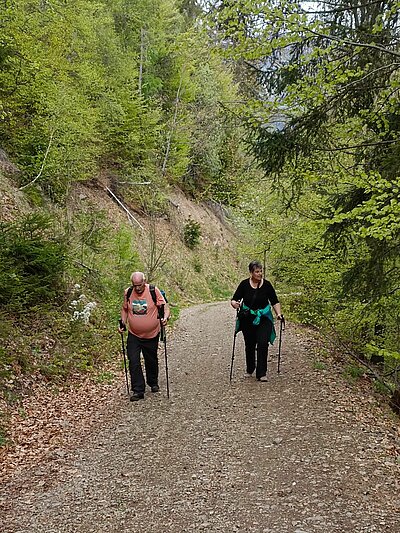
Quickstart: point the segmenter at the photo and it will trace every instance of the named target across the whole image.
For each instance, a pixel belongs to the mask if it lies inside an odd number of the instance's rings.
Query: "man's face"
[[[134,278],[132,283],[135,291],[139,295],[143,293],[145,289],[145,281],[142,279],[136,279]]]

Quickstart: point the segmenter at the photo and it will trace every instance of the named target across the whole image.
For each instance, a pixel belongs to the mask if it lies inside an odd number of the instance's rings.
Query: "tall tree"
[[[374,303],[382,308],[382,298],[390,302],[391,309],[384,317],[393,327],[400,310],[400,202],[400,185],[398,159],[400,148],[400,102],[399,97],[400,61],[399,2],[394,0],[384,1],[341,1],[304,4],[290,1],[261,2],[241,0],[234,3],[220,1],[214,14],[225,56],[245,61],[249,69],[257,74],[258,83],[256,96],[251,104],[253,110],[245,116],[250,134],[249,140],[262,167],[280,193],[287,207],[293,207],[303,195],[319,194],[315,219],[327,220],[325,235],[327,244],[340,255],[340,261],[344,264],[342,297]]]

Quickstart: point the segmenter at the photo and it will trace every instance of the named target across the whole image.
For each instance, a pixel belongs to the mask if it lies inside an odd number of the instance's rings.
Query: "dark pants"
[[[143,394],[145,391],[145,382],[141,362],[141,353],[143,354],[146,376],[146,382],[151,387],[158,384],[158,376],[159,370],[157,353],[158,349],[159,335],[150,339],[143,339],[134,335],[129,332],[127,342],[127,351],[129,362],[129,368],[131,379],[131,388],[134,393]]]
[[[252,374],[256,369],[256,378],[260,378],[265,376],[267,372],[268,343],[272,330],[273,325],[271,321],[265,318],[262,318],[259,325],[255,326],[251,324],[246,324],[242,329],[245,343],[246,363],[246,373]],[[257,362],[256,359],[256,351],[257,353]]]

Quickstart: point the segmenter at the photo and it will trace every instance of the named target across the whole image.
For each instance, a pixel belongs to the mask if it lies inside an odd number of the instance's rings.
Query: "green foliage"
[[[378,393],[382,395],[384,395],[388,397],[390,395],[390,391],[382,382],[378,380],[374,380],[373,383],[374,390]]]
[[[15,0],[2,9],[2,37],[7,51],[3,59],[3,67],[0,79],[1,95],[6,117],[0,129],[0,142],[16,160],[23,171],[23,182],[28,183],[34,179],[48,192],[57,197],[64,194],[70,181],[90,176],[96,166],[96,159],[100,152],[101,144],[95,136],[99,117],[95,102],[104,89],[101,80],[101,67],[98,60],[96,36],[109,22],[100,7],[78,0],[67,3],[59,2],[56,9],[41,8],[26,0]]]
[[[63,277],[68,263],[67,248],[65,238],[54,231],[55,222],[50,216],[38,213],[34,213],[26,216],[15,223],[1,223],[0,231],[0,305],[12,309],[22,311],[23,306],[30,306],[53,300],[63,288]]]
[[[170,304],[170,324],[172,324],[177,320],[178,320],[180,313],[180,309],[177,307]]]
[[[319,360],[315,360],[314,362],[313,360],[313,369],[316,370],[326,370],[327,368],[325,363]]]
[[[200,260],[198,259],[200,258],[194,258],[193,261],[193,267],[195,272],[197,273],[201,273],[202,269],[202,265]]]
[[[232,295],[232,289],[224,283],[220,276],[214,274],[209,278],[208,282],[211,293],[214,300],[228,300]]]
[[[13,0],[2,7],[0,69],[0,109],[4,119],[0,124],[0,144],[19,166],[21,185],[28,187],[36,186],[61,204],[73,181],[91,179],[97,172],[110,170],[117,182],[154,181],[161,189],[165,185],[157,180],[161,167],[163,179],[183,186],[194,195],[205,194],[209,196],[216,182],[222,201],[231,201],[235,196],[237,166],[239,149],[235,141],[234,121],[224,109],[225,102],[235,101],[237,92],[230,69],[213,50],[214,45],[200,24],[193,24],[192,16],[196,13],[200,16],[201,8],[193,2],[178,3],[172,0],[105,1],[94,4],[86,0],[54,1],[52,7],[37,5],[28,0]]]
[[[217,201],[233,204],[237,201],[242,170],[247,163],[233,111],[225,105],[238,99],[231,68],[215,51],[213,42],[193,17],[203,11],[196,2],[168,0],[103,0],[95,3],[84,0],[41,2],[10,0],[0,7],[0,146],[19,170],[12,178],[36,213],[25,217],[8,210],[16,220],[0,223],[0,339],[0,399],[17,402],[27,376],[35,381],[64,382],[79,372],[95,374],[98,367],[120,349],[115,329],[123,294],[133,270],[144,270],[163,276],[163,265],[172,259],[162,249],[150,251],[146,265],[147,236],[100,210],[92,199],[106,183],[134,210],[156,217],[167,217],[169,184],[186,188],[194,197],[207,198],[217,196]],[[227,274],[222,282],[208,276],[212,269],[200,246],[189,280],[186,258],[180,285],[168,295],[180,302],[184,293],[199,301],[219,296],[232,283]],[[187,246],[194,249],[200,241],[200,226],[194,223],[187,228]],[[90,193],[77,196],[85,187],[75,182],[85,181]],[[179,305],[170,307],[174,318],[179,315]],[[179,240],[178,251],[185,247]]]
[[[302,321],[327,327],[363,354],[366,345],[374,344],[374,324],[386,324],[378,348],[391,353],[398,352],[400,307],[399,280],[400,235],[399,216],[400,195],[398,169],[400,114],[398,102],[398,73],[399,19],[398,2],[389,1],[360,7],[339,2],[328,9],[311,12],[308,6],[283,0],[261,7],[257,3],[240,0],[236,2],[225,2],[212,12],[221,41],[223,56],[250,67],[256,91],[242,91],[246,102],[239,110],[248,128],[248,141],[264,173],[263,179],[269,184],[249,184],[238,204],[241,216],[249,222],[252,234],[247,247],[255,250],[266,249],[272,276],[286,288],[285,304],[294,316]],[[394,372],[393,364],[387,371]]]
[[[125,288],[130,285],[130,276],[132,272],[139,270],[143,271],[143,264],[137,251],[135,235],[130,228],[120,227],[113,235],[109,242],[108,254],[98,257],[102,264],[103,275],[97,284],[96,291],[100,290],[103,296],[102,299],[104,311],[107,315],[108,319],[114,323],[119,314],[123,295]]]
[[[357,365],[351,364],[353,365],[347,365],[344,370],[344,376],[350,381],[354,381],[359,379],[364,376],[365,372],[365,369]]]
[[[74,244],[71,250],[78,260],[90,267],[95,267],[95,257],[105,250],[107,240],[110,236],[110,232],[107,219],[105,212],[97,208],[89,202],[85,207],[85,209],[75,213],[72,221],[73,225],[68,228],[70,242]]]
[[[7,431],[6,426],[7,428],[7,420],[4,414],[0,412],[0,449],[8,443],[8,438]]]
[[[116,375],[112,372],[108,371],[103,371],[97,375],[95,381],[98,383],[108,384],[112,384],[115,380],[116,379]]]
[[[4,348],[0,348],[0,383],[8,383],[12,382],[13,376],[13,359],[12,354],[8,353]],[[1,338],[4,338],[3,334]]]
[[[188,248],[193,249],[198,245],[200,241],[201,231],[201,225],[197,222],[189,218],[185,223],[183,230],[184,232],[183,237],[184,235],[184,241]]]

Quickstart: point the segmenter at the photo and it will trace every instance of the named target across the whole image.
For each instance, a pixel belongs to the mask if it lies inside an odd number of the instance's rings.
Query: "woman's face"
[[[262,268],[255,268],[251,273],[251,277],[253,281],[257,282],[261,281],[263,272]]]

